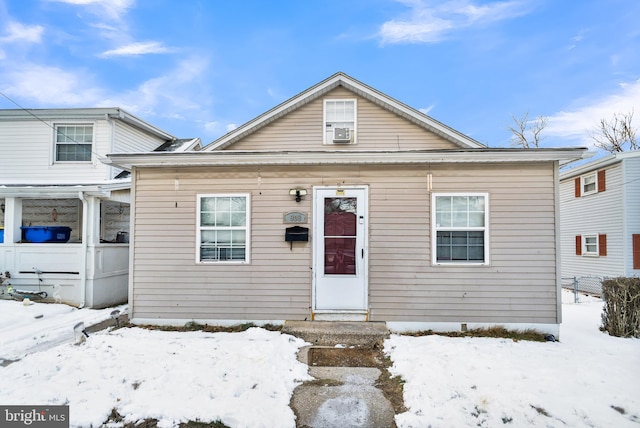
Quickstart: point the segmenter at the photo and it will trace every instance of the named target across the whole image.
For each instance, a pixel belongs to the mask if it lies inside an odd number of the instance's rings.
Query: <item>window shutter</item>
[[[606,174],[605,170],[599,170],[597,174],[597,180],[598,192],[601,192],[606,190]]]
[[[581,178],[579,177],[578,176],[575,180],[575,197],[580,197],[581,195]]]
[[[633,269],[637,269],[640,270],[640,234],[634,234],[632,235],[633,257]]]
[[[607,245],[606,234],[599,234],[598,237],[598,252],[599,256],[606,256],[607,254]]]
[[[575,238],[575,241],[576,255],[582,255],[582,237],[581,235],[577,235]]]

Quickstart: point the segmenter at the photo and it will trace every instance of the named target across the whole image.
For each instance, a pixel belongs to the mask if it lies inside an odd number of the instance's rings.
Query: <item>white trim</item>
[[[357,313],[368,312],[366,308],[369,308],[369,217],[370,213],[369,200],[369,185],[349,185],[347,186],[313,186],[312,190],[313,198],[313,225],[312,223],[313,236],[317,238],[312,247],[312,261],[313,271],[311,285],[311,309],[313,314],[320,313]],[[324,206],[321,207],[318,203],[318,193],[323,190],[360,190],[363,192],[362,201],[364,213],[364,217],[362,242],[364,255],[362,272],[364,285],[364,301],[362,310],[316,310],[316,287],[318,283],[317,275],[323,270],[318,266],[324,263],[324,254],[320,255],[318,252],[318,243],[322,234],[318,232],[320,227],[319,221],[324,220],[324,216],[316,215],[318,210],[323,210]]]
[[[600,243],[599,240],[599,234],[594,233],[581,234],[582,246],[582,252],[581,256],[588,257],[600,257],[599,250]],[[595,238],[595,245],[596,249],[595,252],[591,252],[587,251],[587,246],[586,239],[589,238]]]
[[[358,95],[419,125],[447,139],[460,147],[469,148],[482,148],[486,146],[418,111],[356,80],[342,72],[339,72],[295,96],[221,137],[205,147],[204,151],[213,151],[223,148],[252,133],[282,116],[314,100],[338,86],[342,86]]]
[[[478,163],[523,162],[558,161],[562,164],[581,159],[586,152],[586,148],[542,149],[503,149],[469,149],[453,150],[381,151],[340,150],[298,151],[230,151],[165,152],[125,153],[109,154],[105,163],[128,171],[134,166],[157,167],[188,166],[263,166],[322,165],[409,164]]]
[[[351,141],[348,143],[340,143],[343,145],[355,145],[357,142],[357,119],[358,115],[357,104],[357,98],[327,98],[323,100],[323,122],[322,124],[323,128],[322,132],[323,138],[323,145],[334,145],[333,138],[331,141],[327,141],[327,131],[326,127],[327,123],[327,102],[346,102],[348,101],[353,102],[354,111],[353,122],[353,129],[350,128],[351,136]],[[336,128],[332,128],[332,132],[333,130]]]
[[[368,311],[314,311],[312,314],[312,321],[335,321],[348,322],[346,321],[364,322],[368,320]]]
[[[91,164],[95,164],[94,154],[96,151],[96,130],[97,124],[95,121],[77,120],[73,120],[52,121],[49,123],[52,130],[52,150],[50,154],[50,165],[55,167],[57,165],[72,165],[77,164],[82,165]],[[60,143],[57,141],[58,127],[66,127],[79,126],[92,127],[92,141],[90,144],[90,156],[89,160],[81,161],[56,161],[57,155],[58,144],[70,144],[89,145],[89,143],[83,142],[74,142]]]
[[[462,332],[462,324],[466,324],[467,330],[488,328],[500,326],[508,330],[516,331],[535,330],[541,333],[548,334],[552,334],[557,340],[559,337],[560,324],[527,323],[471,322],[460,322],[456,323],[452,322],[386,322],[388,329],[393,333],[402,333],[428,331],[429,330],[436,332]]]
[[[628,158],[632,158],[640,156],[640,150],[635,151],[615,153],[602,158],[597,159],[579,166],[567,170],[560,173],[560,181],[562,181],[579,176],[593,170],[602,169],[613,164],[620,162]],[[593,157],[596,152],[588,152],[588,156],[584,158]]]
[[[558,323],[562,323],[562,277],[561,273],[562,261],[562,251],[561,244],[562,238],[560,224],[560,194],[559,169],[557,162],[553,169],[554,183],[553,181],[554,195],[554,220],[555,246],[555,266],[556,288],[556,320]]]
[[[599,189],[598,188],[598,170],[595,170],[580,176],[580,197],[582,197],[598,193]],[[588,177],[593,177],[594,181],[594,190],[586,191],[585,188],[586,184],[585,182]]]
[[[250,264],[251,242],[250,243],[251,233],[251,193],[222,193],[200,194],[200,193],[196,195],[196,217],[197,215],[196,224],[195,255],[195,262],[199,265],[224,264]],[[201,200],[208,197],[223,198],[244,197],[246,202],[245,219],[246,223],[244,228],[245,232],[245,256],[244,260],[201,260],[200,256],[201,222]]]
[[[431,238],[432,266],[437,266],[441,267],[446,266],[486,266],[490,265],[489,224],[489,193],[485,192],[431,192]],[[450,196],[463,196],[467,197],[480,196],[484,197],[485,204],[484,209],[484,227],[468,227],[464,228],[456,227],[452,227],[444,228],[444,230],[457,231],[484,231],[484,262],[464,261],[457,261],[443,262],[437,260],[437,236],[438,228],[436,224],[436,197],[446,197]]]

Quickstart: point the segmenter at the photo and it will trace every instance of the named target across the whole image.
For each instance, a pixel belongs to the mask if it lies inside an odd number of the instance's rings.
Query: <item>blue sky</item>
[[[543,133],[545,147],[589,146],[593,143],[587,131],[594,128],[600,119],[634,110],[636,127],[640,121],[640,3],[636,0],[440,0],[268,0],[0,0],[0,91],[24,108],[91,107],[120,107],[178,137],[200,137],[205,144],[340,70],[493,148],[510,146],[512,115],[546,116],[549,122]],[[0,108],[17,108],[13,102],[0,95]]]

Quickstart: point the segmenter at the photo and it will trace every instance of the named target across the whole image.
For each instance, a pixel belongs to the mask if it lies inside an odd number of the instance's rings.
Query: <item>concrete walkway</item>
[[[324,350],[331,354],[339,353],[341,349],[348,351],[356,347],[368,349],[380,347],[389,333],[384,323],[286,322],[283,331],[300,337],[314,345],[300,349],[298,359],[309,366],[309,372],[316,380],[306,382],[295,389],[291,402],[291,406],[297,416],[297,428],[386,428],[395,427],[393,408],[382,392],[374,386],[382,371],[369,361],[362,360],[362,368],[354,359],[348,362],[353,367],[335,366],[322,366],[328,362],[326,358],[315,358],[314,354],[322,354]],[[336,344],[347,348],[335,348]]]

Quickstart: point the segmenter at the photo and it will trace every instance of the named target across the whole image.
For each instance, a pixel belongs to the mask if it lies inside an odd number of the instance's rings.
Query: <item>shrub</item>
[[[602,318],[603,324],[600,330],[607,331],[611,336],[624,337],[640,337],[640,278],[627,278],[621,277],[605,280],[602,282],[602,296],[605,302]]]

